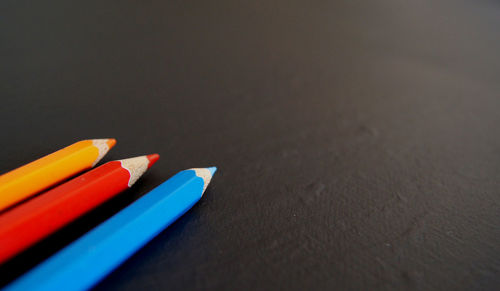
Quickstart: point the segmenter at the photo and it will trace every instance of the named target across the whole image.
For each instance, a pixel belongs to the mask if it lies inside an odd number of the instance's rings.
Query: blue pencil
[[[216,167],[185,170],[180,172],[112,217],[31,270],[7,286],[4,290],[86,290],[92,287],[158,234],[193,206],[201,198],[215,171]]]

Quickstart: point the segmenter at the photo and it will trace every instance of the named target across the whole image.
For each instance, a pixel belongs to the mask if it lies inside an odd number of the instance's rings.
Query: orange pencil
[[[0,211],[58,183],[59,182],[93,166],[115,145],[116,139],[92,139],[77,142],[69,146],[30,163],[0,176]]]
[[[145,172],[150,167],[158,160],[159,155],[154,155],[143,156],[106,163],[79,176],[57,187],[46,192],[42,195],[35,197],[0,215],[0,264],[89,211],[133,185]]]

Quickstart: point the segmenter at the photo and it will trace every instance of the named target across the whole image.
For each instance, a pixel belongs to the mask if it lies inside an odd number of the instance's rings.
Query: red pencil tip
[[[149,168],[155,163],[157,162],[160,157],[159,154],[151,154],[146,156],[149,161],[148,168]]]

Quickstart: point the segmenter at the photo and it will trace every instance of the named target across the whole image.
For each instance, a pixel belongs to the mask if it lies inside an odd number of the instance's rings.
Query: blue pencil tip
[[[206,168],[211,172],[212,177],[214,173],[215,173],[217,169],[216,167],[208,167],[210,168]]]

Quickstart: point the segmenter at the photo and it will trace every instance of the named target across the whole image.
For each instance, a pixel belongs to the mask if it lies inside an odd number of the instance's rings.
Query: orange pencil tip
[[[148,168],[149,168],[155,163],[157,162],[160,157],[159,154],[151,154],[146,156],[149,161]]]
[[[112,138],[110,140],[109,138],[106,142],[109,148],[111,149],[116,143],[116,139]]]

